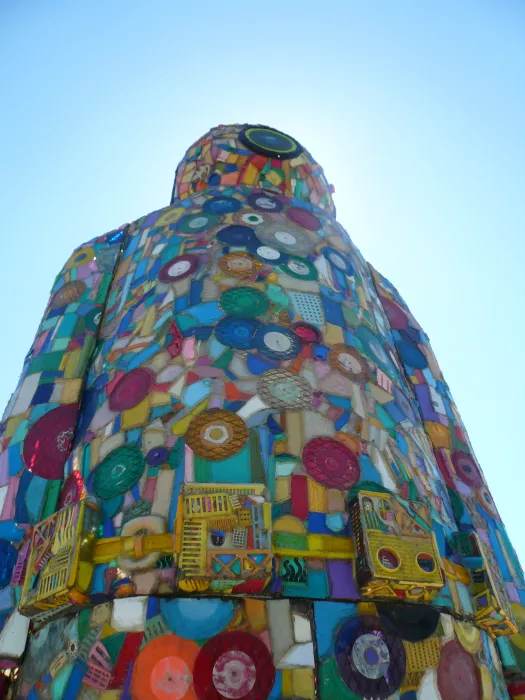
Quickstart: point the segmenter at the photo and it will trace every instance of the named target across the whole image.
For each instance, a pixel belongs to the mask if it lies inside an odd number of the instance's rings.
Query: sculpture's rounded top
[[[298,141],[282,132],[264,125],[221,125],[212,129],[191,146],[177,168],[171,202],[189,197],[207,188],[220,186],[233,187],[242,186],[260,188],[287,195],[310,203],[315,206],[336,213],[330,193],[334,190],[327,182],[321,167]]]

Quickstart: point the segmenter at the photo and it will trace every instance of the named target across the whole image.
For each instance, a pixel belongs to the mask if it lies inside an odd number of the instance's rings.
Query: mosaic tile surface
[[[177,169],[171,205],[77,248],[55,281],[46,312],[2,421],[0,439],[0,691],[21,698],[296,699],[373,698],[468,700],[525,696],[525,580],[428,339],[395,288],[365,261],[335,218],[332,192],[320,167],[295,139],[268,127],[235,125],[215,128],[193,145]]]

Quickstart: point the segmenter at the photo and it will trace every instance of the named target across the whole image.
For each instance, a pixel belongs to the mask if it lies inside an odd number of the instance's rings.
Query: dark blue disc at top
[[[397,344],[396,348],[403,362],[411,368],[416,369],[423,369],[428,366],[428,362],[425,356],[416,345],[408,342],[402,341]]]
[[[323,255],[329,262],[332,266],[349,276],[355,275],[354,269],[349,260],[339,251],[334,248],[326,247],[322,251]]]
[[[261,325],[256,319],[248,318],[227,317],[219,321],[215,329],[216,338],[224,345],[241,350],[247,350],[254,347],[254,339],[257,332]]]
[[[255,240],[254,232],[252,228],[240,225],[230,225],[221,229],[216,235],[217,239],[223,243],[232,246],[246,246]]]
[[[218,196],[207,201],[203,206],[203,210],[209,212],[216,214],[225,214],[235,212],[241,208],[242,204],[239,200],[231,197],[222,196]]]
[[[252,193],[248,198],[248,202],[254,209],[269,212],[280,212],[283,208],[283,202],[278,198],[264,192],[259,192],[257,193]]]
[[[147,463],[152,466],[159,466],[167,461],[169,456],[169,451],[166,447],[158,446],[151,449],[148,453],[146,457]]]
[[[17,551],[11,543],[5,540],[0,540],[0,589],[5,588],[10,583],[13,571],[18,558]]]

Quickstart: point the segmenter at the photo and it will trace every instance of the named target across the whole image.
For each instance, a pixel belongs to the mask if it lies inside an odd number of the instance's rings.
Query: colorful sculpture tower
[[[525,580],[428,340],[394,287],[365,262],[335,218],[331,192],[320,167],[293,138],[267,127],[234,125],[215,128],[191,147],[177,170],[171,205],[77,248],[54,283],[48,307],[1,425],[0,494],[1,680],[14,698],[174,700],[356,699],[367,698],[486,700],[525,696]]]

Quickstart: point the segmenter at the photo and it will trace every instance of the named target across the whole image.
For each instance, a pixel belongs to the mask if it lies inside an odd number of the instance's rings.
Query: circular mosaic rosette
[[[267,405],[273,408],[281,410],[297,410],[303,408],[311,408],[312,402],[312,390],[310,385],[306,379],[293,373],[283,369],[268,370],[260,376],[257,385],[257,391],[260,396]]]
[[[50,309],[56,309],[78,301],[82,296],[86,290],[86,286],[84,282],[80,280],[67,282],[54,294],[50,302]]]
[[[235,198],[226,196],[218,196],[211,199],[207,200],[203,206],[203,211],[218,215],[221,215],[236,212],[242,207],[242,202]]]
[[[360,469],[358,457],[348,446],[337,440],[325,437],[317,437],[309,441],[303,449],[302,460],[310,476],[319,483],[329,488],[334,488],[342,491],[349,490],[360,478]]]
[[[222,256],[219,260],[219,267],[226,275],[241,279],[245,279],[255,277],[261,271],[262,267],[261,261],[242,251],[235,251]]]
[[[131,444],[119,447],[111,451],[100,463],[95,469],[93,477],[93,488],[96,495],[103,500],[110,500],[125,493],[138,482],[143,473],[145,466],[145,459],[139,447]]]
[[[182,255],[174,258],[164,265],[159,272],[159,278],[162,282],[169,283],[173,283],[181,280],[195,273],[199,266],[199,258],[195,255]]]
[[[290,256],[286,262],[282,266],[283,271],[294,278],[308,281],[312,281],[318,279],[318,272],[314,265],[307,260],[307,259],[295,256]]]
[[[300,342],[304,345],[321,343],[322,339],[322,334],[319,328],[305,322],[300,321],[293,324],[292,329],[297,336]]]
[[[341,252],[331,247],[327,247],[323,248],[323,255],[331,265],[348,276],[353,276],[355,273],[354,269],[348,258]]]
[[[225,245],[243,247],[247,246],[255,241],[255,235],[253,229],[248,226],[234,224],[236,225],[229,225],[222,228],[217,232],[216,236],[217,240]]]
[[[82,475],[79,471],[74,471],[69,474],[62,487],[58,503],[58,509],[68,506],[81,500],[84,494],[84,483]]]
[[[279,222],[271,221],[264,223],[257,227],[257,238],[263,243],[290,255],[304,257],[311,253],[320,239],[319,235],[311,231],[302,228],[288,221]]]
[[[341,678],[347,687],[358,696],[382,700],[394,694],[400,687],[406,671],[406,655],[402,640],[399,636],[383,627],[377,617],[363,616],[346,621],[340,629],[335,642],[335,659]]]
[[[224,292],[219,299],[219,303],[224,312],[230,316],[247,317],[255,317],[263,314],[269,309],[269,301],[265,294],[255,288],[239,286],[240,287],[234,287]]]
[[[66,265],[66,269],[72,269],[80,267],[90,262],[95,258],[96,254],[95,249],[91,247],[83,247],[73,254]]]
[[[226,317],[218,322],[215,328],[215,334],[218,341],[224,345],[235,349],[242,350],[252,349],[255,345],[255,337],[261,325],[256,319],[248,318],[244,318]]]
[[[269,651],[265,644],[256,636],[242,631],[233,631],[219,634],[204,644],[199,653],[194,665],[194,688],[198,700],[267,700],[275,682],[275,668]]]
[[[260,327],[256,334],[254,344],[260,353],[272,359],[279,360],[287,360],[296,357],[300,351],[301,345],[297,337],[293,331],[288,328],[274,324],[268,324]]]
[[[247,247],[249,252],[263,262],[270,265],[281,265],[287,262],[288,255],[275,247],[270,245],[267,245],[254,238]]]
[[[135,368],[120,378],[112,390],[109,397],[109,407],[111,411],[120,412],[132,408],[140,403],[149,393],[154,383],[154,376],[150,369],[144,368]]]
[[[191,421],[185,435],[186,442],[198,457],[212,461],[219,461],[229,458],[242,450],[248,439],[248,428],[242,419],[234,413],[223,409],[216,408],[202,411]]]
[[[185,215],[177,222],[176,227],[178,231],[184,234],[199,234],[218,225],[222,218],[212,213],[204,212]]]
[[[438,688],[442,698],[448,700],[482,700],[482,695],[480,673],[474,659],[462,646],[456,639],[446,643],[442,649],[437,674],[437,680]]]
[[[138,655],[133,665],[131,689],[134,700],[195,700],[193,686],[194,665],[200,649],[195,642],[170,634],[159,636],[148,642]]]
[[[480,488],[484,486],[484,482],[478,467],[473,457],[469,454],[461,450],[454,450],[451,455],[451,459],[458,477],[467,485],[473,488]]]
[[[260,191],[262,192],[254,192],[248,196],[248,203],[256,210],[269,213],[276,213],[281,211],[284,205],[283,202],[288,198],[278,197],[272,194]]]
[[[493,518],[498,521],[501,520],[497,509],[493,499],[487,487],[484,484],[477,490],[476,495],[477,499],[482,508]]]
[[[411,642],[417,642],[422,641],[431,636],[435,631],[440,619],[440,615],[439,611],[430,606],[420,604],[388,603],[377,603],[376,606],[380,615],[381,622],[385,625],[386,628],[391,627],[393,631],[406,641]]]
[[[329,355],[329,361],[331,366],[335,369],[342,372],[358,382],[363,382],[367,380],[369,376],[369,371],[364,357],[353,347],[342,344],[336,344],[331,349]]]
[[[239,137],[240,141],[252,151],[269,158],[285,160],[296,157],[301,154],[303,150],[300,144],[290,136],[280,131],[263,126],[247,126],[240,132]]]
[[[78,404],[67,404],[54,409],[42,416],[29,430],[24,440],[23,453],[24,462],[29,470],[35,474],[45,479],[63,479],[64,465],[69,455],[78,413]]]

